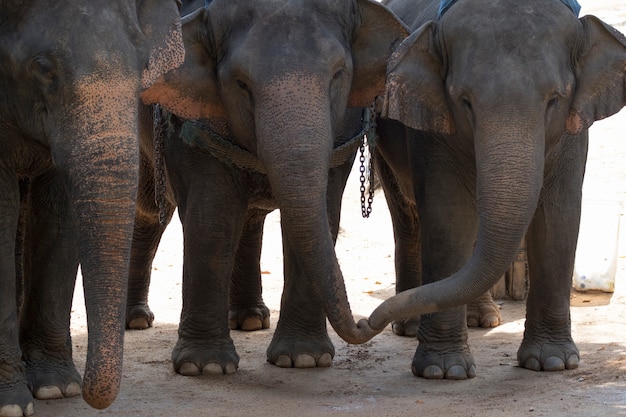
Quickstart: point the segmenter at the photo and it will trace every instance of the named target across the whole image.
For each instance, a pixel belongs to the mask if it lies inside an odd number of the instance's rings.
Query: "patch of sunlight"
[[[486,332],[485,336],[500,334],[516,334],[523,333],[525,320],[524,318],[510,322],[506,322],[501,324],[497,327],[491,329]]]

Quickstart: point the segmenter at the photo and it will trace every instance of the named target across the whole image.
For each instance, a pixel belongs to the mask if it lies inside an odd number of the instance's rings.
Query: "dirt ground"
[[[150,304],[157,317],[154,329],[126,332],[124,373],[120,395],[110,408],[100,411],[92,409],[80,398],[51,401],[36,401],[35,409],[38,416],[222,416],[353,416],[447,415],[468,416],[626,416],[626,223],[622,222],[615,292],[594,294],[573,291],[572,324],[574,338],[580,350],[581,362],[577,370],[555,373],[539,373],[517,368],[516,353],[522,338],[525,310],[524,303],[504,300],[501,305],[504,324],[494,329],[474,329],[470,331],[470,345],[477,363],[477,377],[466,381],[429,381],[412,376],[410,365],[417,342],[413,339],[396,337],[389,328],[365,345],[348,345],[331,332],[336,348],[334,363],[331,368],[302,370],[277,368],[267,363],[265,353],[279,315],[282,286],[282,262],[278,212],[267,218],[262,262],[264,297],[271,310],[272,328],[252,333],[233,331],[232,336],[241,358],[238,372],[231,376],[190,378],[175,374],[169,357],[176,340],[181,301],[182,237],[177,217],[167,230],[154,265]],[[337,250],[346,279],[352,308],[356,317],[367,317],[380,302],[394,293],[393,241],[390,221],[382,192],[375,197],[372,217],[361,219],[358,194],[358,175],[352,173],[346,193]],[[592,125],[591,146],[584,191],[585,200],[626,201],[626,112],[625,108],[620,114]],[[595,14],[626,33],[626,6],[622,0],[579,0],[583,6],[582,14]],[[85,360],[86,329],[82,289],[78,283],[72,318],[72,331],[75,360],[81,372]]]

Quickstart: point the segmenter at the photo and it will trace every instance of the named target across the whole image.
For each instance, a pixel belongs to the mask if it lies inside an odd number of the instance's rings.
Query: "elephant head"
[[[593,122],[618,112],[626,102],[626,39],[618,31],[593,16],[578,17],[562,1],[460,1],[454,3],[439,18],[420,27],[397,48],[389,62],[387,84],[382,116],[396,120],[413,129],[445,135],[455,149],[476,158],[476,202],[479,224],[475,247],[470,260],[448,279],[401,293],[384,302],[369,318],[372,329],[380,329],[393,319],[427,313],[467,303],[494,285],[510,263],[536,211],[546,176],[545,162],[560,141],[586,140],[586,130]]]
[[[331,156],[347,107],[367,107],[383,92],[386,63],[393,46],[409,33],[389,10],[375,1],[367,0],[336,1],[332,0],[288,0],[283,2],[215,0],[205,8],[183,20],[183,35],[187,54],[183,66],[167,74],[142,95],[144,103],[158,103],[182,119],[201,119],[217,132],[255,155],[263,166],[280,210],[283,228],[306,275],[312,282],[331,324],[342,338],[351,343],[366,341],[372,336],[368,330],[355,325],[349,305],[329,226],[326,195]]]
[[[139,93],[159,76],[182,63],[184,53],[177,2],[172,0],[94,2],[89,0],[54,2],[26,0],[18,2],[0,1],[0,123],[3,137],[0,154],[1,176],[4,203],[20,197],[3,190],[16,190],[17,176],[34,176],[49,172],[62,179],[76,223],[78,240],[76,244],[83,275],[89,334],[88,350],[83,381],[83,397],[95,408],[105,408],[116,398],[121,378],[126,289],[139,167],[138,120]],[[1,230],[15,230],[16,212],[3,204]],[[6,263],[3,258],[0,273],[5,281]]]

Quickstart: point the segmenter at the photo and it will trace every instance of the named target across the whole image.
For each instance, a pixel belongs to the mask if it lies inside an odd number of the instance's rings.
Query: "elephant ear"
[[[224,133],[223,128],[226,124],[226,114],[219,93],[216,72],[216,60],[212,42],[207,34],[209,30],[209,9],[201,8],[185,17],[182,22],[183,39],[186,52],[184,62],[177,68],[170,71],[155,81],[153,85],[142,93],[142,99],[145,104],[159,104],[164,108],[181,118],[191,120],[204,119],[210,121],[212,125],[216,127],[220,133]]]
[[[580,19],[583,27],[584,36],[582,50],[578,57],[577,72],[577,86],[574,99],[566,125],[566,130],[571,134],[575,134],[589,127],[593,122],[613,115],[626,105],[626,39],[623,34],[594,16],[587,15]]]
[[[375,98],[383,94],[387,61],[394,47],[409,34],[408,28],[387,8],[376,1],[370,0],[357,0],[360,14],[360,24],[352,41],[352,53],[354,72],[351,91],[348,103],[348,107],[367,107],[372,104]]]
[[[435,22],[428,22],[403,41],[394,52],[389,60],[386,86],[381,117],[397,120],[405,125],[414,129],[451,135],[456,131],[447,102],[444,83],[445,73],[443,61],[435,46]]]
[[[148,62],[142,76],[142,88],[147,88],[161,75],[174,68],[178,67],[183,61],[185,53],[182,37],[178,1],[170,0],[144,0],[137,3],[137,17],[142,31],[147,41],[149,52]]]

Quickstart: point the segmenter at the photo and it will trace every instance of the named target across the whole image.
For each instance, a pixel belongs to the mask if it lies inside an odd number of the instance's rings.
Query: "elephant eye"
[[[554,97],[548,101],[547,106],[548,109],[552,108],[556,106],[558,102],[558,97]]]
[[[463,106],[467,111],[472,112],[472,105],[470,101],[467,97],[464,96],[461,98]]]
[[[52,61],[43,56],[36,56],[31,62],[30,67],[31,73],[36,81],[44,88],[47,90],[53,90],[56,86],[58,78],[56,69]]]
[[[467,121],[469,122],[470,126],[474,126],[475,119],[474,115],[473,108],[471,101],[467,96],[464,95],[460,97],[461,104],[466,116]]]
[[[247,91],[249,90],[248,86],[245,82],[240,79],[236,79],[236,82],[239,88],[240,88]]]

